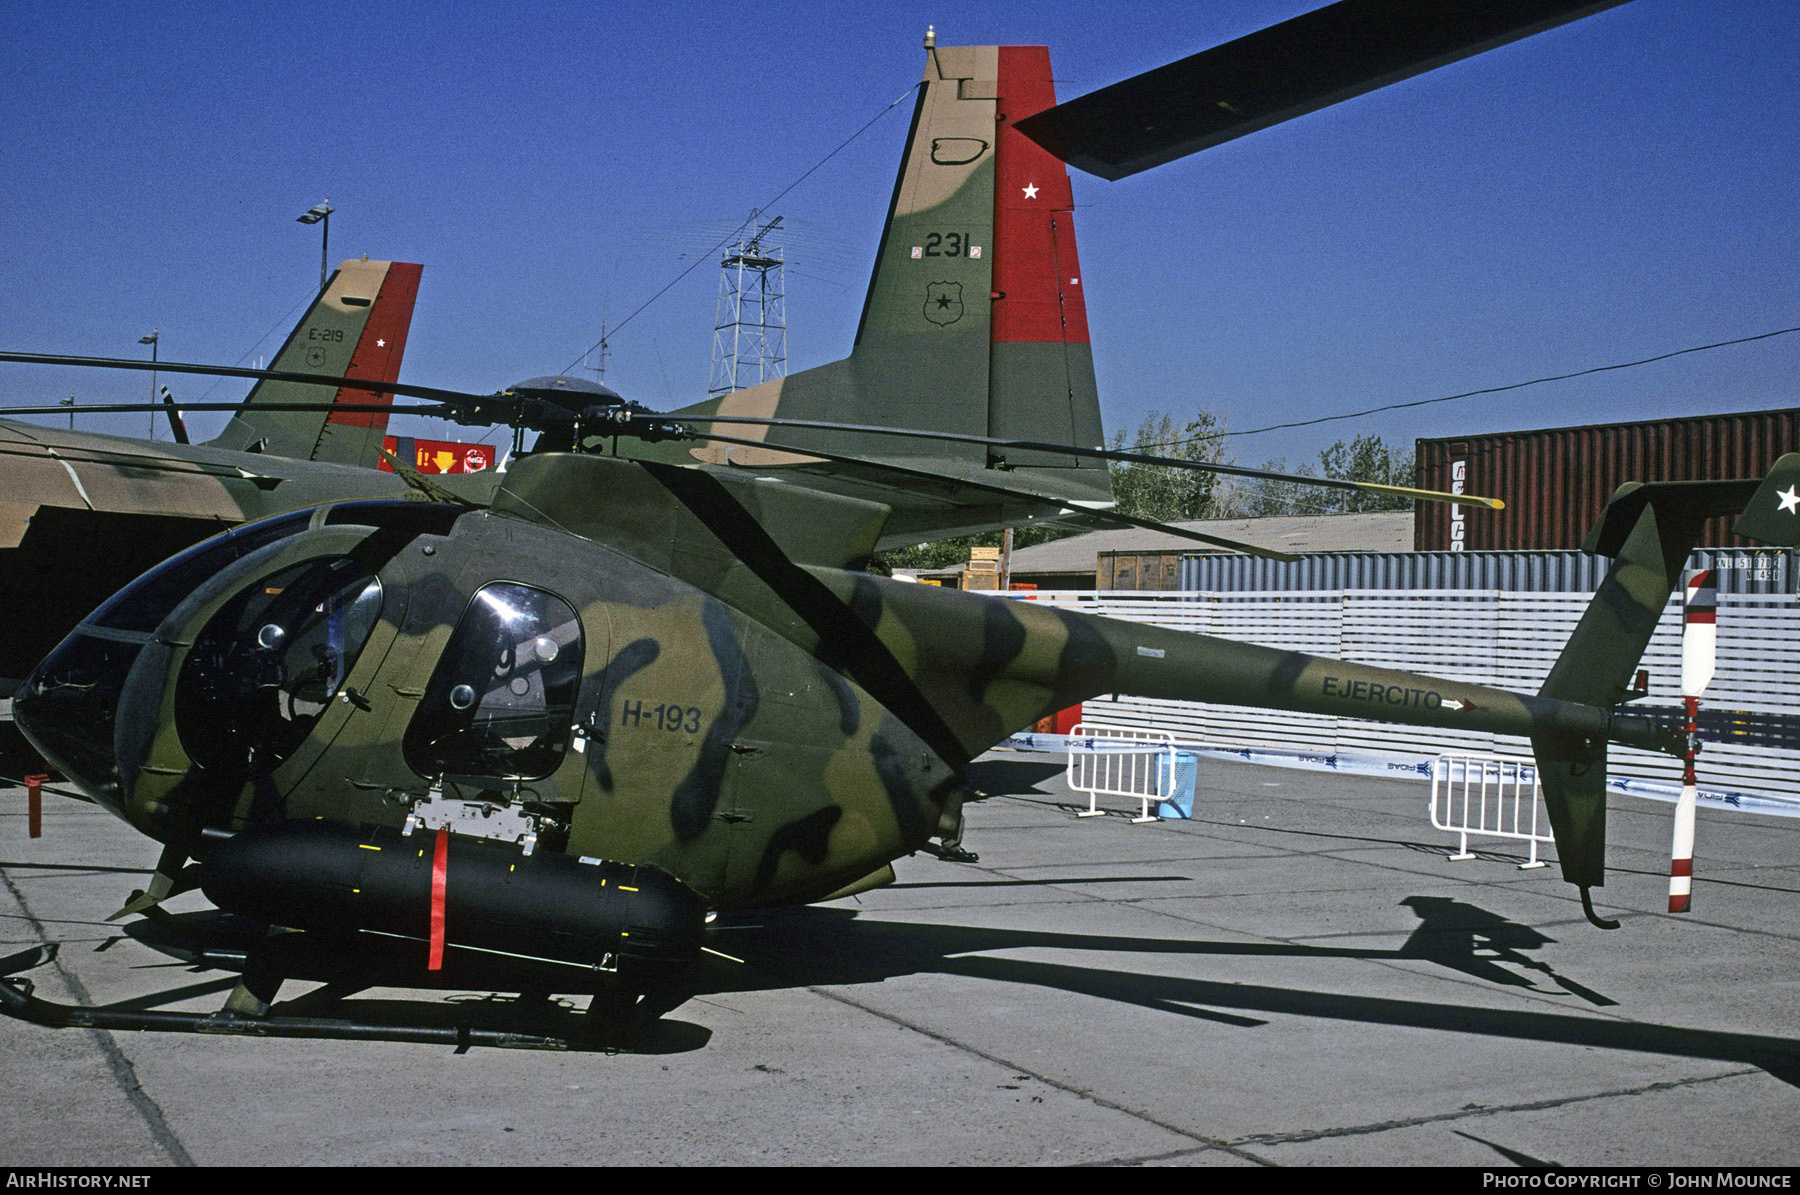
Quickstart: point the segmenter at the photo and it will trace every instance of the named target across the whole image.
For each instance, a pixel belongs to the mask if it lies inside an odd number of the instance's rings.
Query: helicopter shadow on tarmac
[[[852,909],[810,907],[743,916],[728,940],[749,962],[731,972],[710,965],[709,972],[723,981],[696,994],[756,988],[853,986],[921,972],[1044,987],[1253,1031],[1273,1017],[1294,1016],[1743,1063],[1755,1066],[1791,1085],[1800,1086],[1800,1042],[1772,1036],[1682,1028],[1563,1013],[1354,995],[1135,971],[1122,958],[1134,953],[1168,956],[1250,956],[1432,963],[1480,981],[1575,997],[1602,1007],[1616,1002],[1565,978],[1525,953],[1553,941],[1538,931],[1450,897],[1410,897],[1404,902],[1422,921],[1400,948],[1390,950],[1111,936],[891,922],[862,917]],[[1090,952],[1103,957],[1088,965],[999,956],[1029,949]],[[1541,985],[1505,969],[1502,962],[1535,970],[1551,982]]]
[[[683,1053],[706,1046],[711,1030],[667,1015],[691,998],[688,987],[655,989],[633,1006],[611,987],[610,976],[556,963],[534,968],[515,958],[487,960],[454,950],[432,988],[423,987],[416,960],[407,961],[408,943],[276,930],[233,914],[209,909],[181,914],[155,910],[119,932],[171,960],[161,966],[188,970],[197,982],[103,1006],[109,1012],[147,1011],[256,985],[258,971],[276,970],[285,979],[318,985],[268,1005],[269,1022],[308,1021],[354,1028],[354,1032],[327,1032],[320,1036],[418,1040],[421,1033],[463,1034],[458,1053],[472,1044],[509,1044],[517,1047],[652,1054]],[[54,958],[55,942],[40,957],[0,960],[0,974],[11,974]],[[255,1027],[240,1019],[235,1030],[256,1035]],[[611,1021],[590,1013],[614,1013]]]
[[[630,1011],[624,1032],[604,1032],[584,1008],[604,1008],[606,986],[563,966],[532,975],[508,959],[503,980],[476,962],[447,970],[438,986],[450,996],[434,998],[418,989],[416,970],[402,983],[377,953],[346,951],[343,941],[324,942],[311,954],[303,948],[310,934],[276,934],[257,923],[219,911],[159,912],[122,927],[119,932],[190,970],[196,981],[102,1007],[112,1011],[148,1010],[225,992],[237,986],[248,953],[275,940],[294,944],[290,959],[330,957],[329,973],[293,965],[287,974],[323,985],[271,1005],[270,1014],[290,1018],[321,1017],[356,1025],[469,1030],[555,1042],[554,1048],[652,1054],[686,1053],[707,1046],[712,1030],[672,1016],[691,999],[737,992],[852,987],[920,973],[1043,987],[1250,1031],[1284,1015],[1744,1063],[1800,1087],[1800,1043],[1773,1036],[1691,1029],[1564,1013],[1353,995],[1138,971],[1125,964],[1130,955],[1256,957],[1432,964],[1485,984],[1518,987],[1607,1007],[1614,1001],[1559,974],[1531,953],[1554,941],[1539,931],[1452,897],[1412,896],[1403,901],[1420,923],[1397,949],[1350,948],[1091,934],[887,921],[848,908],[815,906],[724,914],[715,925],[714,940],[730,957],[708,957],[683,981],[649,992]],[[55,964],[58,942],[0,962],[0,974]],[[1091,964],[1007,957],[1025,950],[1078,952],[1095,958]],[[1054,884],[1068,881],[1045,879],[1007,883]]]

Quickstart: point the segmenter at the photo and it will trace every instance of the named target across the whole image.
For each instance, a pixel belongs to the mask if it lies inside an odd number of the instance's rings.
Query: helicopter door
[[[466,777],[500,786],[547,782],[563,769],[573,746],[579,754],[576,713],[585,660],[582,623],[569,603],[547,591],[503,580],[485,585],[475,593],[444,649],[402,744],[408,764],[422,776]]]
[[[233,814],[252,818],[256,795],[270,790],[263,777],[275,777],[276,791],[305,775],[322,753],[353,721],[369,718],[371,683],[395,639],[395,626],[405,607],[404,591],[393,591],[347,556],[311,559],[270,574],[223,605],[199,634],[175,683],[174,726],[192,759],[210,772],[251,782]]]
[[[655,862],[704,893],[722,885],[741,817],[734,788],[739,760],[749,747],[742,739],[744,725],[755,707],[755,685],[742,653],[743,627],[726,606],[706,599],[647,606],[603,602],[592,608],[606,611],[609,644],[589,654],[594,666],[577,717],[585,768],[569,848],[571,853],[628,862]]]

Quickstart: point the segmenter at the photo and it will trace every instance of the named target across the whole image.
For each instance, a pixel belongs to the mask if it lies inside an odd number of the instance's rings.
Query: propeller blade
[[[1713,678],[1716,665],[1717,621],[1717,589],[1711,569],[1690,570],[1685,580],[1684,618],[1682,652],[1681,689],[1683,698],[1699,699]]]
[[[161,396],[167,415],[175,442],[182,445],[190,444],[190,440],[180,408],[176,403],[168,387],[164,385],[161,389]]]
[[[720,416],[695,416],[676,414],[633,415],[626,423],[641,421],[652,423],[720,423],[862,433],[976,444],[1022,451],[1041,452],[1216,473],[1432,501],[1504,509],[1505,503],[1499,499],[1364,482],[1284,473],[1232,465],[1205,463],[1117,450],[988,437],[940,431],[927,431],[871,425],[736,415]],[[785,449],[806,455],[829,456],[811,447]],[[707,438],[725,439],[708,434]]]
[[[428,405],[413,407],[344,403],[258,403],[260,409],[272,411],[310,411],[326,405],[337,411],[403,413],[442,417],[467,425],[518,424],[536,427],[541,421],[530,416],[549,414],[564,422],[574,413],[559,394],[516,388],[490,395],[368,379],[180,363],[0,351],[0,361],[168,372],[297,382],[314,385],[369,390],[428,400]],[[619,428],[639,425],[653,429],[673,423],[720,423],[853,432],[981,444],[994,447],[1170,467],[1459,504],[1505,508],[1501,500],[1372,483],[1295,475],[1230,465],[1209,464],[1106,449],[837,422],[740,416],[692,416],[655,413],[628,405],[607,408],[607,420]],[[85,414],[142,412],[145,403],[83,404],[74,409]],[[0,409],[3,415],[68,415],[71,407],[60,404]],[[243,404],[233,403],[181,403],[183,411],[238,411]],[[815,449],[793,449],[798,453],[860,464],[874,464],[856,457],[835,457]],[[721,442],[756,444],[710,435]]]
[[[1285,562],[1299,560],[1298,556],[1253,544],[1193,531],[1112,511],[1082,508],[1039,494],[925,470],[912,468],[809,448],[804,449],[757,440],[711,433],[695,433],[697,438],[769,450],[786,451],[895,474],[951,484],[1061,508],[1080,518],[1157,531],[1198,542]],[[748,422],[741,418],[729,422]]]
[[[1020,120],[1015,127],[1069,164],[1113,181],[1614,6],[1624,0],[1474,0],[1451,4],[1417,0],[1344,0],[1164,66]]]

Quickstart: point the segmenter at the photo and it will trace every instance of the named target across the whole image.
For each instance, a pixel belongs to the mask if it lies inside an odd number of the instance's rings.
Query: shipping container
[[[1781,454],[1800,451],[1800,407],[1766,411],[1421,440],[1416,443],[1419,487],[1503,499],[1505,511],[1434,503],[1419,503],[1414,546],[1419,551],[1578,549],[1616,488],[1627,481],[1676,481],[1762,477]],[[1711,521],[1700,543],[1714,547],[1753,546],[1753,542],[1730,534],[1730,518]]]

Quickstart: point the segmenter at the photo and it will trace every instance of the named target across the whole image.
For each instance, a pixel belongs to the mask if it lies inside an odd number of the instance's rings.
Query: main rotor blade
[[[1057,498],[946,474],[836,453],[705,432],[695,435],[707,440],[768,450],[783,451],[866,468],[980,490],[1049,506],[1057,506],[1075,516],[1111,522],[1116,525],[1148,529],[1215,546],[1285,562],[1297,561],[1298,556],[1258,545],[1190,530],[1109,510],[1097,510],[1073,505]]]
[[[1112,181],[1623,3],[1618,0],[1343,0],[1019,120],[1015,127],[1069,164]]]
[[[1051,443],[976,436],[967,434],[820,421],[732,415],[694,416],[675,414],[635,415],[632,421],[690,423],[723,423],[862,433],[977,444],[1022,451],[1041,452],[1200,471],[1430,501],[1504,509],[1503,500],[1466,494],[1456,494],[1384,484],[1291,474],[1239,466],[1198,462],[1102,448],[1087,448]],[[792,447],[785,450],[802,454],[826,456],[817,449]]]
[[[255,410],[278,412],[312,412],[324,410],[348,413],[375,413],[412,414],[444,416],[449,409],[441,404],[397,407],[382,403],[335,403],[327,400],[314,402],[288,402],[256,403]],[[166,404],[140,402],[132,403],[59,404],[0,408],[0,418],[22,415],[49,415],[125,413],[139,413],[164,409]],[[243,402],[190,402],[176,401],[173,408],[180,412],[240,412],[244,410]]]
[[[0,352],[0,361],[158,372],[182,373],[290,382],[336,388],[358,389],[431,400],[459,407],[465,407],[486,397],[465,392],[401,383],[351,377],[204,365],[166,361],[154,362],[131,359],[119,359],[11,352]],[[184,410],[239,409],[241,403],[210,407],[192,403],[181,403]],[[84,405],[78,409],[93,412],[104,408]],[[68,413],[65,406],[49,413]],[[296,404],[292,409],[315,409]],[[279,409],[272,405],[264,409]]]

